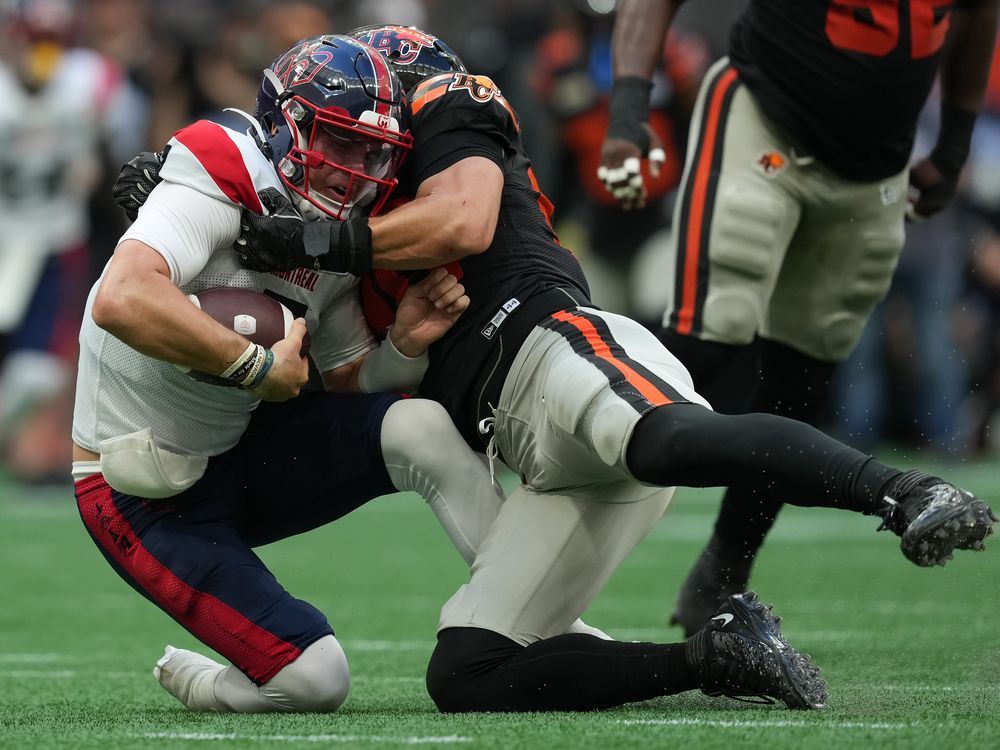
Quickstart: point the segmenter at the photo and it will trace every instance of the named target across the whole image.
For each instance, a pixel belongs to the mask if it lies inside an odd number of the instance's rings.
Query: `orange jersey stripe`
[[[593,349],[596,355],[616,368],[637,391],[652,405],[657,406],[673,403],[671,399],[664,394],[652,383],[634,370],[626,363],[615,357],[607,343],[603,340],[594,326],[584,318],[567,311],[560,311],[551,315],[555,319],[572,325],[580,331]]]
[[[550,229],[553,229],[551,219],[554,209],[554,205],[541,190],[533,169],[529,167],[527,173],[532,189],[540,195],[537,201],[538,207],[544,217],[546,222]]]
[[[679,240],[686,243],[686,254],[683,278],[683,291],[680,308],[677,314],[677,333],[690,334],[692,330],[697,292],[698,268],[704,213],[712,162],[716,150],[722,104],[727,92],[736,83],[737,73],[734,68],[729,68],[720,77],[707,106],[705,136],[701,146],[700,158],[694,166],[691,206],[686,237]]]
[[[411,111],[414,115],[427,104],[444,95],[449,90],[445,82],[439,85],[417,93],[417,97],[411,102]]]

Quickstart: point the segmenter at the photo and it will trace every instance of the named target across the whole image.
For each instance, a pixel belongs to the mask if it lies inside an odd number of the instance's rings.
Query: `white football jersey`
[[[290,309],[303,305],[311,342],[310,355],[322,373],[353,361],[376,345],[361,311],[356,278],[346,274],[319,273],[306,269],[270,274],[242,269],[232,245],[238,236],[241,206],[260,211],[256,192],[270,186],[286,192],[271,164],[248,135],[208,121],[200,121],[178,132],[170,142],[171,149],[161,171],[163,181],[153,190],[135,222],[121,239],[134,238],[152,247],[166,259],[173,281],[188,295],[219,286],[268,291],[291,302]],[[151,428],[158,445],[178,454],[217,456],[237,443],[259,401],[248,391],[211,385],[194,380],[169,363],[145,356],[97,326],[90,315],[100,279],[90,292],[80,336],[81,349],[72,439],[78,444],[97,453],[100,441]]]
[[[77,49],[64,51],[50,81],[36,93],[25,89],[12,69],[0,62],[0,184],[0,251],[9,246],[39,248],[43,252],[57,252],[85,239],[88,231],[87,204],[98,174],[101,142],[106,140],[113,146],[123,146],[133,152],[140,143],[144,126],[144,105],[136,99],[137,93],[114,64],[91,50]]]

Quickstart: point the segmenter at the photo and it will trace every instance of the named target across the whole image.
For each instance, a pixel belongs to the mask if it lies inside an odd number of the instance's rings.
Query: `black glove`
[[[910,169],[909,178],[910,185],[908,198],[907,217],[910,221],[919,221],[935,214],[944,209],[953,198],[957,190],[958,178],[954,175],[945,175],[929,156],[914,164]]]
[[[143,205],[152,189],[161,181],[159,171],[170,149],[168,144],[161,153],[142,151],[124,164],[112,189],[112,194],[116,203],[123,208],[129,219],[135,221],[138,210]]]
[[[372,250],[371,232],[366,219],[305,221],[285,195],[275,188],[268,187],[257,194],[267,214],[259,214],[243,209],[240,235],[234,246],[243,266],[251,270],[268,272],[285,271],[302,268],[364,276],[371,270]]]

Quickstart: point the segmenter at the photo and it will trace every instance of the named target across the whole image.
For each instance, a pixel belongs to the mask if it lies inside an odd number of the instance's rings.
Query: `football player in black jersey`
[[[954,194],[988,76],[997,21],[997,0],[903,0],[893,3],[860,0],[752,0],[731,31],[729,56],[718,62],[704,80],[692,124],[685,172],[675,210],[671,255],[675,269],[660,338],[690,371],[696,388],[719,412],[772,412],[813,423],[826,402],[832,371],[854,348],[875,306],[887,292],[904,239],[904,216],[925,217],[942,209]],[[626,208],[643,193],[639,164],[650,148],[647,119],[650,82],[673,14],[683,0],[623,0],[618,9],[613,40],[615,75],[611,118],[599,170],[608,187]],[[727,594],[746,588],[752,563],[783,502],[791,502],[792,488],[781,483],[771,491],[729,488],[711,539],[682,588],[673,619],[691,634]],[[935,149],[907,170],[917,117],[941,68],[941,127]]]
[[[995,520],[987,505],[938,478],[891,468],[798,422],[770,415],[723,416],[713,413],[693,388],[686,370],[647,330],[627,318],[597,310],[589,302],[586,282],[573,255],[560,245],[549,223],[550,206],[539,190],[522,145],[516,116],[493,82],[456,66],[449,72],[425,79],[411,92],[414,141],[404,186],[412,200],[370,221],[307,223],[295,217],[287,201],[268,194],[269,216],[245,215],[240,252],[247,267],[274,270],[297,267],[368,275],[372,268],[393,271],[372,280],[369,308],[381,306],[388,322],[396,294],[409,283],[411,271],[448,264],[473,300],[457,329],[433,346],[420,393],[442,401],[471,445],[504,462],[520,476],[478,554],[470,579],[444,606],[427,678],[428,691],[442,711],[509,711],[597,709],[698,688],[711,695],[766,696],[799,708],[820,708],[825,702],[825,685],[812,663],[785,643],[775,618],[752,594],[731,596],[691,639],[679,644],[624,643],[565,632],[627,554],[662,516],[676,486],[787,484],[797,490],[796,501],[876,515],[901,537],[905,555],[921,566],[944,561],[955,548],[980,549]],[[385,50],[399,67],[412,57],[412,39]]]

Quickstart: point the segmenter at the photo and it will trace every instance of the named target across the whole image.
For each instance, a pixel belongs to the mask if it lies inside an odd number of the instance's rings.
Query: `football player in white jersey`
[[[114,156],[126,155],[141,145],[147,107],[116,65],[94,51],[72,47],[73,11],[67,0],[4,0],[0,5],[0,119],[0,401],[0,442],[8,468],[18,478],[38,481],[63,472],[70,450],[68,426],[72,394],[72,374],[76,358],[76,336],[88,278],[88,203],[101,170],[101,147],[120,149]]]
[[[388,335],[378,346],[360,313],[356,277],[313,272],[261,273],[243,269],[232,247],[240,231],[241,208],[262,210],[257,193],[268,188],[293,197],[302,211],[351,221],[381,207],[395,183],[394,175],[409,145],[407,106],[398,80],[378,52],[348,37],[324,36],[298,42],[265,72],[255,117],[231,110],[223,125],[202,120],[176,133],[162,167],[162,176],[89,296],[80,337],[81,349],[73,430],[75,492],[82,521],[107,561],[126,582],[232,663],[228,667],[195,653],[169,647],[154,671],[161,685],[191,709],[218,711],[335,711],[350,687],[347,660],[324,614],[287,593],[251,549],[335,520],[375,496],[415,489],[425,497],[469,564],[501,501],[482,462],[467,448],[444,410],[434,402],[397,395],[418,383],[426,367],[426,347],[448,329],[469,302],[455,278],[443,271],[432,273],[407,296]],[[268,349],[250,343],[203,312],[186,297],[220,285],[270,293],[300,313],[286,338]],[[311,336],[310,354],[328,391],[302,394],[309,368],[301,349],[307,328]],[[183,369],[214,374],[230,388],[194,380]]]

